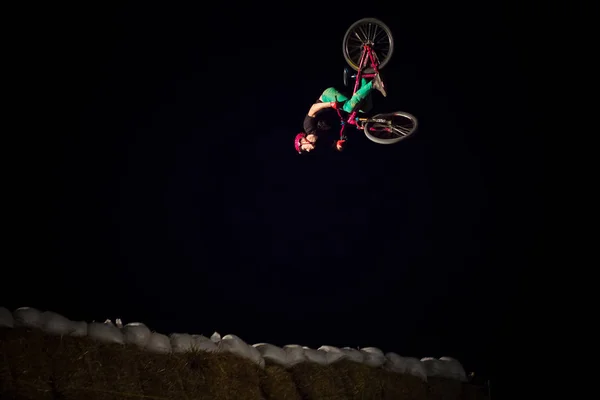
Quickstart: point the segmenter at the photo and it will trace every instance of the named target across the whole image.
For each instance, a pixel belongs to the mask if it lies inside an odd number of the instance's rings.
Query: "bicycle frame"
[[[376,61],[372,48],[368,45],[363,45],[363,51],[360,60],[353,90],[353,95],[358,91],[362,78],[374,78],[379,73],[378,68],[378,64]],[[350,112],[348,118],[344,119],[339,109],[337,111],[341,121],[340,137],[341,141],[345,139],[344,132],[347,124],[355,126],[362,130],[362,128],[359,123],[367,120],[367,118],[357,118],[359,104]],[[369,60],[374,72],[372,73],[363,73],[363,70]]]

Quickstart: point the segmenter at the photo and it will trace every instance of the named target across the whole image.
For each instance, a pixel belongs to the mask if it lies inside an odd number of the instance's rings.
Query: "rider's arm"
[[[313,104],[309,110],[308,115],[312,117],[314,117],[318,111],[322,110],[323,109],[328,108],[333,106],[333,103],[327,102],[323,102],[321,103],[317,103]]]

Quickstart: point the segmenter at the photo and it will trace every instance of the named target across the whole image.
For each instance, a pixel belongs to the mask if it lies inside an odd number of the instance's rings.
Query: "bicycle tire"
[[[390,29],[387,25],[380,20],[375,18],[363,18],[353,23],[347,30],[343,39],[342,48],[344,57],[349,66],[358,72],[359,67],[352,59],[349,54],[348,43],[353,30],[359,26],[366,23],[371,23],[376,25],[383,29],[390,41],[388,53],[384,59],[379,62],[378,69],[381,70],[386,66],[390,60],[394,50],[394,39]]]
[[[385,145],[398,143],[400,141],[412,136],[417,131],[418,125],[418,121],[415,116],[407,112],[398,111],[398,112],[379,114],[369,118],[364,124],[363,130],[368,139],[376,143]],[[373,120],[388,120],[390,126],[391,125],[397,127],[397,125],[393,123],[392,117],[402,117],[407,118],[413,122],[413,125],[408,133],[402,136],[387,139],[374,136],[368,129],[376,124],[385,125],[379,122]]]

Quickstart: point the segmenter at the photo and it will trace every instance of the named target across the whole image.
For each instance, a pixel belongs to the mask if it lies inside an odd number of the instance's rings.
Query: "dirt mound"
[[[36,399],[58,400],[85,399],[89,400],[144,399],[166,399],[189,400],[195,399],[274,400],[295,400],[436,399],[486,400],[484,389],[460,381],[430,377],[426,383],[414,376],[399,374],[347,360],[324,366],[308,362],[298,364],[288,369],[269,363],[263,369],[249,360],[230,353],[195,351],[180,353],[159,354],[145,351],[134,345],[109,344],[98,342],[86,337],[48,335],[38,329],[16,328],[0,328],[0,399]]]

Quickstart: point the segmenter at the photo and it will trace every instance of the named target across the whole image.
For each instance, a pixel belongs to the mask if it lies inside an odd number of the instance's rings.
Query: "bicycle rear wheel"
[[[394,113],[378,114],[368,119],[364,124],[364,132],[368,139],[379,144],[394,144],[411,136],[416,132],[418,125],[418,119],[413,115],[406,112],[392,112]]]
[[[346,32],[343,39],[343,52],[345,60],[354,70],[358,71],[362,52],[364,44],[369,44],[373,49],[378,66],[380,70],[388,63],[393,53],[394,47],[394,40],[391,31],[388,26],[381,21],[375,18],[363,18],[353,23]]]

